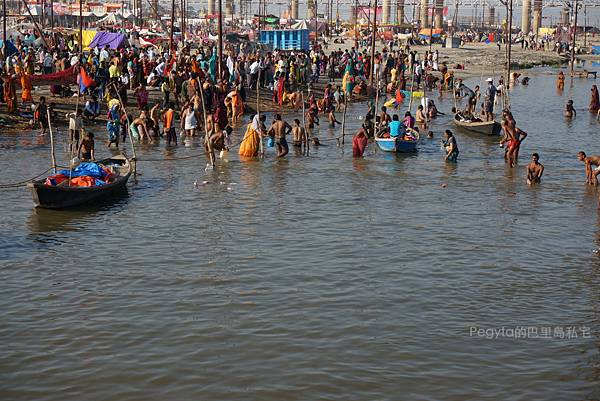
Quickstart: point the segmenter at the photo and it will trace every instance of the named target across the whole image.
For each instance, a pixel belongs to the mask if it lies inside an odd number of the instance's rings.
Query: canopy
[[[83,46],[84,50],[89,50],[90,48],[90,44],[93,40],[97,32],[96,31],[88,30],[83,30],[82,32],[82,36]],[[77,43],[79,40],[79,34],[77,33],[76,32],[75,36]]]
[[[125,35],[125,34],[105,32],[97,32],[91,43],[89,45],[90,48],[98,47],[103,48],[108,45],[113,50],[125,47],[129,44]]]
[[[290,26],[291,29],[303,29],[316,30],[317,25],[317,21],[316,20],[312,20],[310,21],[305,19],[298,22]],[[319,21],[318,24],[318,31],[320,32],[325,31],[326,27],[325,23]]]
[[[552,35],[554,34],[556,29],[555,28],[545,27],[540,27],[538,30],[538,35],[544,35],[549,34],[547,35]]]
[[[114,25],[118,23],[124,18],[120,15],[114,13],[110,13],[103,18],[97,21],[98,24],[107,24]]]
[[[443,29],[438,28],[436,29],[424,28],[419,31],[419,36],[422,37],[429,37],[430,35],[433,37],[440,37],[443,33]]]

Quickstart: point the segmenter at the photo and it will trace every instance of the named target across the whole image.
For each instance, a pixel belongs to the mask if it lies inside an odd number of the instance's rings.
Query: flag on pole
[[[80,92],[82,93],[88,88],[92,86],[95,86],[95,82],[89,75],[83,67],[80,67],[79,73],[77,79],[78,85],[79,83]]]

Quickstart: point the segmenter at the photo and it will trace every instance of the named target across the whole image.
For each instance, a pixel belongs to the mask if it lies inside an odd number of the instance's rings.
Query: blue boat
[[[415,136],[406,136],[403,138],[399,137],[393,138],[380,138],[376,137],[375,140],[378,146],[381,150],[386,152],[407,153],[413,153],[417,151],[417,145],[419,137],[417,133]]]

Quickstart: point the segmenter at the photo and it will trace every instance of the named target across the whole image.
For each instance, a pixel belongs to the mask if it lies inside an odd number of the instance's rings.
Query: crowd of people
[[[250,93],[270,91],[272,103],[296,111],[305,108],[304,123],[297,119],[291,125],[278,113],[268,129],[265,114],[255,114],[247,127],[238,153],[244,157],[255,157],[259,154],[263,136],[267,138],[267,146],[277,147],[277,157],[285,157],[289,151],[287,136],[291,134],[293,147],[301,148],[309,142],[319,145],[315,130],[324,117],[330,129],[341,123],[336,115],[351,98],[367,99],[372,97],[375,84],[380,91],[401,97],[403,92],[450,90],[457,99],[466,98],[464,110],[454,110],[460,118],[467,120],[493,121],[504,92],[504,82],[487,79],[484,89],[467,87],[440,58],[438,50],[419,53],[409,45],[399,46],[390,43],[371,57],[370,48],[329,51],[315,43],[310,51],[249,51],[244,44],[226,43],[221,58],[215,45],[189,47],[190,43],[180,45],[178,49],[126,47],[112,50],[108,46],[81,53],[73,43],[58,41],[55,47],[32,48],[17,42],[18,52],[0,65],[1,87],[0,100],[11,114],[20,110],[32,110],[33,122],[45,136],[55,114],[54,104],[42,96],[34,103],[30,78],[34,73],[51,74],[72,68],[79,73],[80,94],[84,99],[76,111],[67,114],[71,151],[86,157],[93,155],[93,136],[85,134],[85,126],[106,115],[107,146],[116,147],[130,135],[138,141],[153,141],[163,138],[168,145],[177,145],[179,136],[206,136],[205,145],[214,161],[216,152],[229,149],[232,129],[242,123]],[[410,137],[428,128],[428,123],[440,113],[433,100],[427,98],[417,107],[414,118],[409,109],[403,116],[388,113],[386,106],[376,112],[373,102],[369,101],[362,126],[353,137],[353,155],[362,156],[370,139],[374,137]],[[511,167],[516,166],[520,145],[527,135],[517,124],[511,112],[505,108],[501,114],[502,139],[500,145],[505,147],[505,161]],[[460,153],[453,132],[445,130],[443,141],[447,161],[456,162]],[[544,168],[539,162],[539,155],[535,152],[527,169],[527,183],[534,184],[541,180]],[[58,83],[50,87],[51,96],[78,96],[69,86]],[[600,117],[600,101],[594,84],[589,109]],[[565,107],[565,116],[572,119],[577,115],[571,99]],[[557,89],[564,89],[564,75],[561,71],[557,79]],[[586,165],[594,165],[596,159],[583,155]],[[20,103],[17,95],[19,85],[21,89]],[[151,92],[161,94],[152,100]],[[591,176],[596,177],[597,168]]]

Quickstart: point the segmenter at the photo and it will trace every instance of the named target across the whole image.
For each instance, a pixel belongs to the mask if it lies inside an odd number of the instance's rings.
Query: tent
[[[316,30],[317,22],[316,20],[307,20],[305,19],[291,25],[290,28],[295,30],[302,29],[308,29],[314,31]],[[326,24],[320,21],[318,23],[318,31],[323,33],[326,29]]]
[[[538,30],[538,35],[544,35],[549,34],[547,35],[552,35],[554,34],[556,29],[554,28],[544,27],[540,27]]]
[[[98,47],[103,48],[108,45],[113,50],[122,48],[128,46],[128,41],[125,34],[105,32],[97,32],[91,43],[89,45],[90,48]]]
[[[113,13],[110,13],[103,18],[97,21],[97,24],[100,24],[115,25],[119,23],[124,19],[121,15]]]
[[[89,50],[90,48],[90,44],[93,40],[97,32],[92,30],[83,30],[82,32],[83,46],[84,50]],[[77,31],[75,34],[75,39],[78,43],[79,39],[79,35]]]
[[[431,34],[433,38],[440,37],[443,33],[443,29],[437,28],[438,29],[422,28],[419,32],[419,37],[424,38],[429,38]]]
[[[16,53],[18,53],[18,51],[14,44],[10,41],[7,41],[6,44],[7,50],[6,55],[7,57],[11,56]],[[2,47],[3,49],[4,44],[4,40],[0,40],[0,47]]]

